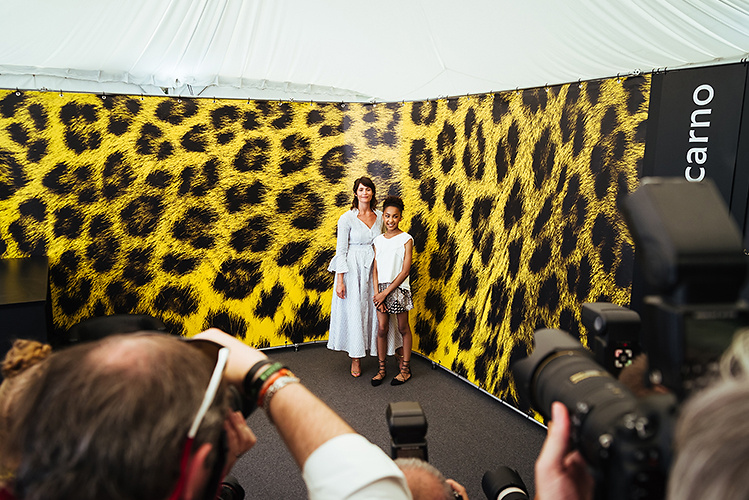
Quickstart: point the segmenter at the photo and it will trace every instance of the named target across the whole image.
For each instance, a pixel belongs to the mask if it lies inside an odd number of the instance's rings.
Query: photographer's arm
[[[335,436],[356,432],[332,410],[301,384],[290,384],[274,395],[270,405],[270,416],[278,431],[300,468],[312,452],[322,444]],[[268,358],[262,352],[248,346],[239,340],[217,329],[210,329],[195,336],[195,338],[205,338],[230,348],[230,355],[225,374],[226,380],[240,388],[247,372],[254,364]]]
[[[333,438],[345,434],[355,434],[354,430],[332,410],[301,384],[294,384],[286,387],[275,395],[271,401],[269,411],[279,433],[299,466],[303,467],[310,454],[323,444]]]
[[[566,408],[562,403],[554,402],[551,409],[553,419],[549,423],[547,436],[535,465],[536,500],[592,500],[594,486],[593,479],[587,469],[587,465],[578,450],[570,450],[570,425],[569,416]]]
[[[380,498],[409,499],[410,494],[403,474],[389,457],[380,449],[355,432],[343,419],[301,384],[293,383],[284,386],[273,395],[268,408],[269,416],[296,462],[303,469],[305,481],[309,490],[310,498],[325,497],[348,498]],[[239,340],[217,329],[210,329],[195,336],[210,340],[230,348],[231,352],[224,377],[227,381],[241,388],[247,371],[257,363],[269,359],[261,352],[248,346]],[[358,456],[356,461],[349,460],[351,455]]]

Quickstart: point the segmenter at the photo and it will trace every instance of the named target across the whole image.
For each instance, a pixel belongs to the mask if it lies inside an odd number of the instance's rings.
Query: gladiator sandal
[[[395,377],[391,380],[391,385],[394,386],[401,385],[407,382],[411,378],[410,361],[403,360],[401,363],[400,373]]]
[[[396,359],[398,363],[398,367],[399,371],[400,371],[402,367],[403,357],[403,349],[404,348],[400,347],[396,349],[394,354]]]
[[[386,368],[386,360],[378,360],[379,368],[377,374],[371,380],[371,384],[375,387],[381,385],[387,375]]]

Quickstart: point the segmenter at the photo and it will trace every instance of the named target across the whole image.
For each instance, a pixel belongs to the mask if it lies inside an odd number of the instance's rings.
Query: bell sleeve
[[[328,272],[340,273],[344,273],[348,272],[348,264],[347,260],[349,244],[349,235],[351,230],[350,217],[349,218],[350,212],[345,212],[339,219],[337,225],[337,234],[336,253],[328,267]]]

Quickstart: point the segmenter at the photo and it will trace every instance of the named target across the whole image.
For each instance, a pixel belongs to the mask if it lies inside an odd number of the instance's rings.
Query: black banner
[[[743,64],[733,64],[657,73],[653,75],[643,170],[645,176],[681,177],[697,183],[707,177],[712,179],[729,207],[740,228],[744,229],[749,183],[749,165],[744,162],[737,163],[746,90],[747,66]],[[749,122],[744,122],[745,126],[749,128]],[[737,184],[736,179],[743,179]]]

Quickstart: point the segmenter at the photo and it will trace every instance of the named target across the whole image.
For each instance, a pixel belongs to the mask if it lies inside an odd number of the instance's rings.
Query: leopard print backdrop
[[[9,91],[0,91],[0,258],[48,255],[55,336],[87,317],[120,313],[150,314],[163,320],[173,333],[190,336],[209,326],[217,326],[260,348],[326,339],[333,280],[326,268],[334,253],[336,219],[351,203],[353,179],[366,174],[374,179],[379,195],[401,195],[406,205],[404,225],[416,240],[412,278],[415,308],[411,313],[415,350],[504,400],[518,402],[508,365],[531,348],[533,331],[541,326],[562,328],[587,341],[580,323],[580,304],[600,299],[628,305],[632,274],[633,244],[617,209],[618,200],[636,187],[643,153],[650,80],[643,78],[575,83],[563,86],[419,102],[378,104],[247,101]]]

